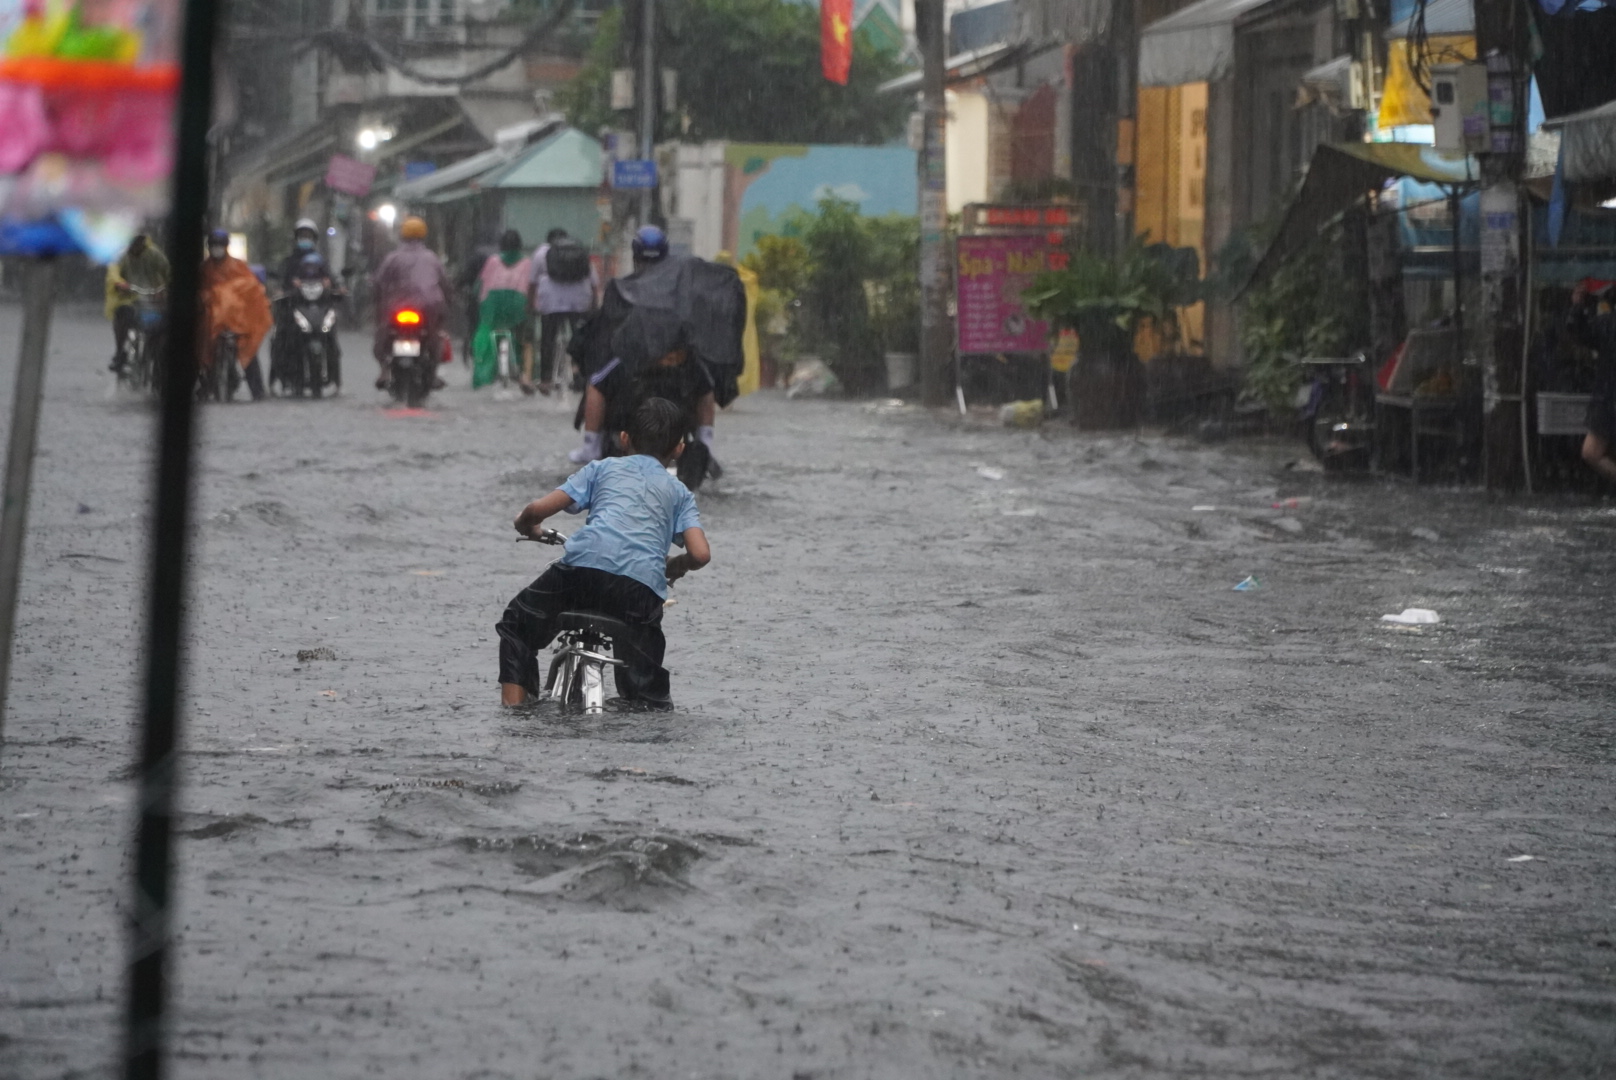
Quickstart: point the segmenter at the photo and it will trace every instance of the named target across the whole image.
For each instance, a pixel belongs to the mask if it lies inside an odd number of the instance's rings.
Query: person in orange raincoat
[[[265,391],[257,354],[259,347],[273,324],[272,310],[263,285],[245,262],[228,255],[229,234],[223,230],[213,230],[208,237],[208,253],[202,267],[202,301],[199,372],[204,386],[209,385],[215,340],[220,332],[229,331],[237,335],[237,362],[243,371],[253,400],[261,400]]]

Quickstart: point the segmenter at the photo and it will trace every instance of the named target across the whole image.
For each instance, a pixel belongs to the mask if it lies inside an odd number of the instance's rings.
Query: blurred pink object
[[[124,91],[114,95],[89,89],[76,91],[55,91],[50,98],[55,122],[55,147],[76,157],[99,157],[110,179],[142,184],[168,175],[171,151],[171,121],[173,96],[165,92]]]
[[[52,142],[52,131],[42,92],[37,86],[0,81],[0,175],[19,172]]]

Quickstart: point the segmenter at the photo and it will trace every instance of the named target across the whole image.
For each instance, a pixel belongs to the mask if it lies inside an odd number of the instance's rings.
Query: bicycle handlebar
[[[557,546],[564,545],[566,541],[566,536],[553,529],[540,529],[537,535],[532,535],[519,537],[516,542],[532,542]]]

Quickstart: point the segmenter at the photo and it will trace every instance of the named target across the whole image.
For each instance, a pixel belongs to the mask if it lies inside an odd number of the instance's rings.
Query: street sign
[[[364,163],[341,154],[331,156],[324,180],[327,187],[334,191],[363,198],[369,194],[377,170],[375,165]]]
[[[1067,268],[1069,257],[1063,246],[1039,235],[1005,235],[1001,236],[961,236],[956,241],[957,346],[960,354],[1037,353],[1049,351],[1049,327],[1046,321],[1033,319],[1026,311],[1020,295],[1038,274]]]
[[[612,188],[620,190],[638,190],[651,189],[658,186],[657,166],[655,160],[627,160],[613,162],[612,179]]]

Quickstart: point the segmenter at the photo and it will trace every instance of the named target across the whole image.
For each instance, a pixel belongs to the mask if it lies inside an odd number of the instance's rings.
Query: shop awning
[[[533,145],[507,164],[472,182],[472,186],[483,189],[500,188],[598,188],[604,179],[604,152],[599,141],[574,128],[567,127]]]
[[[1148,25],[1139,37],[1139,85],[1170,86],[1217,79],[1229,74],[1233,62],[1235,25],[1245,16],[1277,0],[1201,0],[1171,15]]]
[[[950,57],[945,63],[945,82],[951,83],[991,73],[1001,62],[1013,56],[1020,57],[1020,51],[1018,47],[1006,42],[997,42]],[[883,82],[877,86],[877,93],[892,93],[919,89],[923,79],[923,72],[916,70]]]
[[[1547,121],[1543,128],[1561,133],[1561,152],[1565,179],[1574,183],[1616,179],[1616,99],[1597,107]]]
[[[541,119],[539,112],[530,100],[506,97],[479,96],[463,94],[455,99],[465,117],[483,138],[490,144],[498,144],[506,132],[520,125],[533,123]]]
[[[431,202],[442,201],[441,196],[452,187],[474,181],[517,158],[533,143],[549,136],[561,127],[561,121],[523,123],[501,131],[513,135],[491,149],[474,154],[415,179],[398,184],[393,193],[403,201],[420,200]]]
[[[1406,176],[1423,182],[1463,187],[1474,185],[1480,177],[1479,167],[1473,158],[1445,155],[1428,146],[1405,143],[1345,143],[1317,147],[1300,191],[1287,208],[1278,231],[1241,292],[1263,281],[1289,257],[1302,249],[1335,217],[1356,203],[1366,192],[1395,177]]]
[[[1083,45],[1102,39],[1109,31],[1114,0],[1015,0],[1012,42],[1034,48],[1061,45]]]

